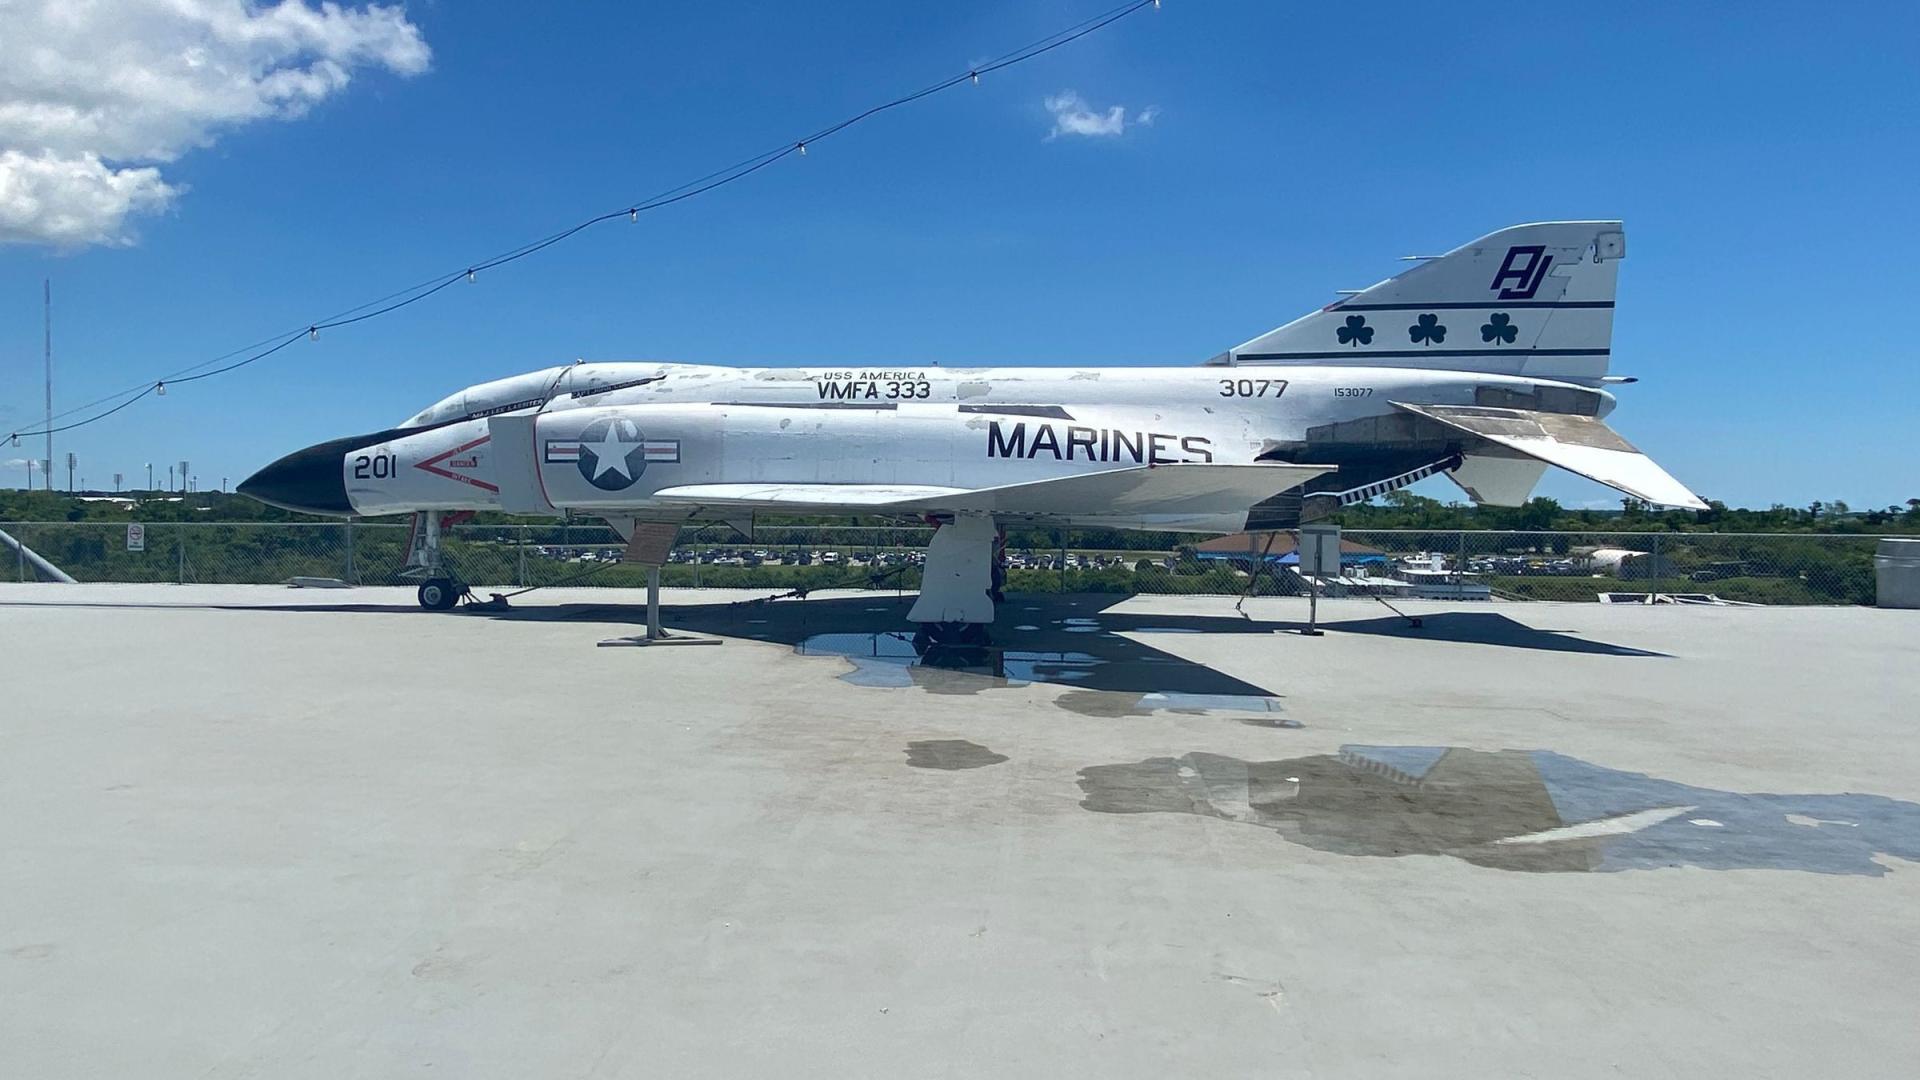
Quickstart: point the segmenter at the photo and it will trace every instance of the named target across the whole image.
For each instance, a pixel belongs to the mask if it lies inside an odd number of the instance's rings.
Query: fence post
[[[177,584],[185,584],[186,550],[185,544],[187,533],[184,527],[180,525],[175,525],[177,560]]]
[[[1652,537],[1652,558],[1650,591],[1655,597],[1661,592],[1660,585],[1665,576],[1662,561],[1662,534],[1655,532]]]
[[[357,583],[355,579],[353,525],[351,517],[347,517],[344,522],[345,556],[345,581],[350,585]]]
[[[1059,591],[1064,594],[1068,591],[1067,570],[1067,550],[1066,531],[1056,529],[1055,534],[1059,547]]]
[[[522,587],[527,586],[526,561],[526,554],[527,526],[523,525],[518,527],[517,540],[518,545],[517,556],[517,576],[516,585]]]
[[[1458,532],[1457,549],[1457,555],[1455,573],[1456,599],[1459,595],[1459,588],[1463,583],[1466,570],[1467,550],[1467,534],[1464,529]]]

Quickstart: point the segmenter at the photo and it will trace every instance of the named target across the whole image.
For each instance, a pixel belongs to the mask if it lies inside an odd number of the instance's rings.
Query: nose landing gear
[[[439,539],[443,525],[457,523],[463,515],[451,514],[445,522],[437,511],[423,511],[415,514],[409,545],[408,565],[402,572],[403,577],[425,577],[417,589],[416,598],[421,608],[431,611],[450,611],[470,590],[444,570]]]
[[[433,577],[422,583],[417,590],[417,599],[420,606],[424,609],[432,611],[449,611],[468,590],[465,586],[445,577]]]

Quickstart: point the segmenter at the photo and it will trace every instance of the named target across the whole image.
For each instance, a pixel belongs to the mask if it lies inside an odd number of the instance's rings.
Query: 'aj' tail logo
[[[1544,245],[1510,246],[1500,269],[1489,288],[1500,290],[1497,298],[1504,300],[1528,300],[1534,297],[1546,274],[1552,261],[1552,256],[1546,255]]]

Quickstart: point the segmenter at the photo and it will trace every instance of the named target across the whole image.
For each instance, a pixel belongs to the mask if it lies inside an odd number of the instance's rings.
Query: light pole
[[[150,462],[145,465],[147,473],[147,489],[150,494],[153,489],[154,476],[153,471],[153,466]]]
[[[35,464],[35,459],[27,458],[26,461],[27,480],[26,489],[31,492],[33,486],[32,481],[33,472]]]
[[[71,494],[74,490],[74,473],[77,462],[76,454],[70,450],[66,455],[66,464],[69,475],[69,493]]]
[[[168,467],[168,490],[171,491],[174,489],[174,466],[170,464]]]
[[[123,473],[115,472],[113,476],[116,494],[121,493],[123,478]]]

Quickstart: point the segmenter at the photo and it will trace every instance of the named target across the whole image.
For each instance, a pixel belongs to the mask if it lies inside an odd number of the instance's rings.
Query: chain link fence
[[[1331,594],[1592,602],[1602,594],[1706,594],[1730,601],[1767,604],[1872,604],[1876,536],[1820,534],[1620,533],[1350,530],[1343,533],[1342,574],[1319,582]],[[0,523],[4,531],[81,582],[282,583],[296,576],[335,578],[357,584],[396,583],[407,558],[408,526],[384,523],[157,523],[144,526],[144,550],[130,550],[125,523]],[[1282,595],[1305,591],[1290,533],[1218,538],[1175,533],[1014,528],[1006,536],[1008,592]],[[930,527],[762,526],[747,540],[723,525],[684,531],[662,576],[668,586],[917,589]],[[442,551],[449,570],[476,586],[584,585],[636,588],[645,584],[645,568],[620,564],[624,543],[603,523],[548,525],[461,525],[445,530]],[[35,572],[21,551],[1,551],[14,565],[0,570],[20,581],[34,580]]]

